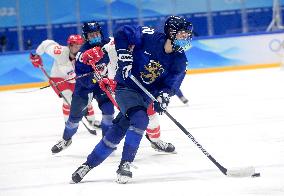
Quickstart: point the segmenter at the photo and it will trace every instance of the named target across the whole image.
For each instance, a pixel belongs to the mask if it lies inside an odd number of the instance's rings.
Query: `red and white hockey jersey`
[[[41,55],[45,53],[51,56],[54,60],[50,75],[50,77],[55,78],[61,78],[65,80],[68,79],[73,78],[75,77],[74,64],[73,60],[70,60],[69,55],[70,51],[68,47],[59,45],[58,43],[52,40],[45,40],[40,44],[36,50],[37,55]],[[71,80],[67,82],[74,83],[75,83],[75,80]]]

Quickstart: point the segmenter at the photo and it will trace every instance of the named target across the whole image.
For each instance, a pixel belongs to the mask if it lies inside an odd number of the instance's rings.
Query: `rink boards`
[[[264,68],[279,67],[283,58],[284,60],[284,33],[271,33],[269,34],[258,34],[234,37],[218,37],[207,39],[194,39],[192,42],[192,47],[186,53],[189,63],[187,69],[187,74],[206,73],[224,71]],[[29,52],[24,52],[22,53],[9,53],[5,55],[0,55],[0,90],[8,90],[41,87],[47,84],[46,79],[39,69],[35,69],[29,61]],[[44,68],[48,71],[50,71],[53,59],[47,55],[43,55]]]

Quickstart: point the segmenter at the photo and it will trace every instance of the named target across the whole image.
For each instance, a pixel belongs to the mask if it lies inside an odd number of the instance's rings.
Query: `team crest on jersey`
[[[149,84],[153,83],[156,79],[157,78],[164,72],[164,68],[162,66],[159,62],[155,62],[154,60],[150,60],[150,62],[149,64],[144,66],[145,70],[144,72],[140,72],[140,76],[143,82],[147,84]]]

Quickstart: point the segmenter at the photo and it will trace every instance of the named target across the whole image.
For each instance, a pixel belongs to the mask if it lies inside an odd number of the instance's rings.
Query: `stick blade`
[[[255,168],[253,167],[247,167],[243,168],[238,168],[228,169],[226,175],[230,177],[251,177],[254,173],[255,175]]]

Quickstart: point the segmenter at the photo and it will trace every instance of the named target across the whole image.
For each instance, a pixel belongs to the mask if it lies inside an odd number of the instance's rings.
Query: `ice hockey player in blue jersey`
[[[94,81],[94,77],[91,73],[90,75],[83,77],[77,79],[74,92],[72,98],[70,113],[69,117],[66,123],[65,122],[65,127],[62,140],[61,140],[55,145],[51,149],[52,153],[57,153],[68,147],[72,141],[72,137],[76,132],[78,128],[80,122],[87,111],[87,106],[89,101],[92,101],[93,97],[95,98],[98,103],[99,108],[102,112],[102,122],[101,120],[102,135],[104,135],[107,130],[112,124],[113,117],[114,113],[114,106],[104,91],[103,92],[99,86],[99,84],[95,79]],[[75,69],[76,75],[82,75],[88,73],[93,72],[92,67],[88,65],[84,62],[84,55],[86,56],[90,55],[86,52],[90,52],[93,47],[101,47],[110,42],[110,38],[104,38],[100,25],[95,21],[91,22],[83,23],[82,29],[82,33],[84,38],[86,42],[85,43],[77,54],[76,57]],[[106,67],[105,65],[109,63],[109,58],[107,54],[100,54],[103,55],[100,59],[96,64],[99,65],[103,64],[101,67]]]
[[[181,77],[185,72],[187,61],[184,51],[190,47],[192,35],[192,24],[183,18],[175,16],[171,16],[165,21],[164,33],[160,33],[146,26],[124,26],[117,30],[114,37],[118,58],[118,69],[115,78],[117,82],[117,86],[115,94],[115,98],[120,108],[120,112],[113,121],[113,125],[88,156],[86,162],[81,165],[72,175],[72,181],[76,183],[80,182],[89,171],[100,164],[114,151],[121,140],[125,137],[121,161],[118,167],[117,174],[117,183],[127,183],[132,177],[132,173],[130,167],[135,158],[139,145],[149,121],[146,110],[151,101],[149,97],[130,79],[130,73],[134,76],[156,97],[159,102],[154,104],[155,110],[160,113],[166,110],[170,96],[174,95],[179,88],[181,83]]]

